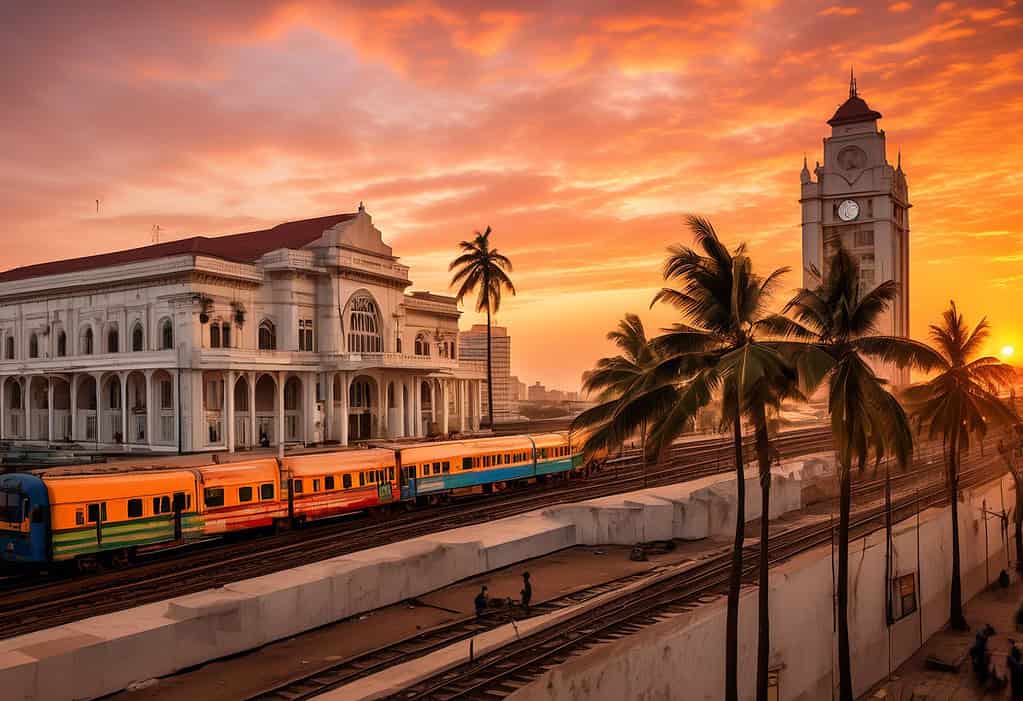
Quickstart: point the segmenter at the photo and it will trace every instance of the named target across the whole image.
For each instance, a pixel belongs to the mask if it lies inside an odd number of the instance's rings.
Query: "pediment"
[[[381,232],[373,225],[371,216],[363,210],[350,220],[339,223],[324,232],[322,237],[309,246],[314,248],[331,247],[349,247],[389,257],[393,257],[392,248],[383,242]]]

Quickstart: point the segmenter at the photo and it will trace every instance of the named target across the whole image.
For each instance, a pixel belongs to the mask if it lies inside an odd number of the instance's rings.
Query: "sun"
[[[1009,345],[1004,345],[999,353],[1003,356],[1002,357],[1007,359],[1012,357],[1014,354],[1014,350],[1013,346]]]

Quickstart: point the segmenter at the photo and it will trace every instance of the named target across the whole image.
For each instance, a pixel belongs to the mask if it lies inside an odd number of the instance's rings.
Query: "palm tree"
[[[462,252],[449,266],[449,271],[455,271],[450,286],[458,285],[456,299],[459,303],[468,295],[478,291],[476,307],[477,312],[485,311],[487,320],[487,379],[489,418],[489,426],[493,428],[494,420],[491,324],[491,317],[498,312],[500,306],[502,291],[506,290],[514,296],[517,292],[508,274],[512,271],[512,263],[509,259],[490,246],[491,229],[489,225],[483,233],[476,231],[473,240],[460,242],[459,247]]]
[[[650,425],[646,453],[661,455],[690,425],[698,409],[707,405],[715,394],[722,395],[722,422],[731,425],[735,453],[737,513],[729,587],[726,628],[726,701],[738,700],[738,608],[743,568],[743,549],[745,526],[745,474],[743,460],[742,417],[746,416],[754,426],[763,508],[760,567],[757,699],[766,700],[769,633],[767,559],[770,486],[770,450],[765,410],[795,389],[794,372],[774,347],[757,339],[760,333],[775,334],[775,325],[788,323],[765,313],[767,301],[786,269],[777,270],[764,278],[752,273],[752,263],[743,245],[731,251],[723,244],[709,221],[691,215],[686,221],[695,238],[696,248],[673,246],[664,267],[664,279],[681,283],[679,289],[665,288],[655,296],[653,303],[666,302],[681,310],[684,320],[650,343],[659,358],[647,371],[637,374],[617,397],[581,414],[572,425],[591,429],[582,448],[587,454],[618,445],[643,425]]]
[[[971,331],[953,301],[944,313],[940,324],[930,326],[930,336],[939,354],[938,374],[930,380],[909,388],[905,395],[914,408],[914,415],[922,427],[926,426],[932,439],[941,434],[946,455],[947,481],[952,514],[952,572],[950,602],[950,625],[961,630],[968,629],[962,607],[958,512],[958,497],[961,453],[969,449],[970,438],[975,432],[982,440],[990,424],[1009,423],[1017,420],[1013,411],[996,394],[998,388],[1009,384],[1014,376],[1013,368],[992,356],[976,357],[988,337],[990,328],[985,317]]]
[[[898,292],[895,281],[887,281],[864,293],[860,285],[858,264],[849,252],[839,246],[823,278],[815,268],[810,271],[821,283],[813,289],[801,288],[783,310],[797,321],[786,334],[796,340],[789,348],[795,357],[804,391],[810,393],[827,380],[831,429],[837,453],[840,490],[840,509],[837,593],[839,688],[841,701],[853,701],[848,622],[849,538],[851,511],[851,477],[854,466],[862,471],[871,455],[877,462],[892,455],[902,467],[911,459],[913,443],[908,417],[894,396],[885,389],[885,381],[876,375],[867,359],[909,367],[929,368],[937,362],[934,354],[926,345],[904,338],[877,334],[878,321]]]
[[[592,394],[600,402],[605,403],[620,400],[640,377],[655,364],[657,356],[648,339],[641,319],[635,314],[627,313],[616,329],[607,333],[606,338],[614,343],[621,351],[619,355],[599,359],[594,370],[584,373],[582,387],[583,391]],[[641,439],[641,452],[645,460],[647,427],[645,423],[640,427]]]

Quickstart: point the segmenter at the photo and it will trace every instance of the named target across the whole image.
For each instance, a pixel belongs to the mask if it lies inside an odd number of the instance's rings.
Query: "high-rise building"
[[[497,422],[509,420],[511,416],[511,339],[505,327],[491,326],[491,350],[494,387],[493,395],[494,407],[493,418]],[[487,362],[487,328],[485,324],[475,324],[470,330],[459,333],[458,355],[460,364],[467,368],[482,371],[485,377]],[[490,415],[486,382],[482,382],[480,387],[482,406],[485,415]]]
[[[509,378],[510,386],[510,399],[513,401],[525,401],[528,397],[527,383],[521,382],[517,376],[512,376]]]
[[[848,98],[827,122],[832,128],[831,136],[824,139],[824,162],[818,162],[811,176],[805,159],[801,173],[802,245],[804,272],[803,287],[814,288],[819,282],[812,270],[826,274],[829,261],[840,244],[859,261],[861,294],[882,282],[893,279],[898,285],[897,297],[880,320],[878,333],[904,337],[909,336],[909,201],[907,181],[901,165],[901,152],[894,168],[886,159],[886,133],[877,127],[880,113],[870,108],[858,92],[855,78],[851,76]],[[878,364],[876,371],[897,386],[909,383],[909,371]]]

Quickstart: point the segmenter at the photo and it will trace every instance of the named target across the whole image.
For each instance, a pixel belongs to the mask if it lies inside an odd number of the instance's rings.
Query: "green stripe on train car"
[[[95,525],[68,530],[54,531],[52,541],[53,559],[58,560],[96,552],[121,549],[170,541],[174,539],[174,519],[161,516],[102,525],[102,542],[97,544],[97,534]],[[204,520],[201,515],[193,513],[184,515],[182,519],[182,534],[184,538],[202,535]]]

